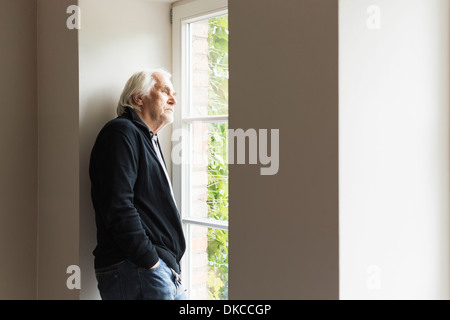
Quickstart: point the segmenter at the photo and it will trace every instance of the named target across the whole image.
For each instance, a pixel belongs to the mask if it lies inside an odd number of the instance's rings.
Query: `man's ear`
[[[140,95],[134,94],[133,97],[134,104],[135,103],[140,106],[144,105],[143,104],[143,103],[142,99]]]

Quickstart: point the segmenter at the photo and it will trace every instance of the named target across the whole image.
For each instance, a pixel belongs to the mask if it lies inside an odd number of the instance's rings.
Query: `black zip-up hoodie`
[[[170,187],[151,140],[153,134],[132,108],[127,107],[123,115],[107,123],[100,132],[91,153],[89,173],[91,181],[91,195],[94,208],[97,231],[97,245],[94,251],[94,267],[98,268],[108,266],[126,259],[143,268],[150,268],[156,264],[160,257],[170,267],[180,274],[180,260],[186,250],[186,245],[179,213],[171,193]]]

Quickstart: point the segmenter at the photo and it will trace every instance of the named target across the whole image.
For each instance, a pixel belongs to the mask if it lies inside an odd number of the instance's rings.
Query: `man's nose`
[[[170,94],[168,102],[170,105],[176,105],[177,102],[175,98],[172,94]]]

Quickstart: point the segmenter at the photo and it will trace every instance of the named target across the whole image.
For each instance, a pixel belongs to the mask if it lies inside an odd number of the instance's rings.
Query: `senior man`
[[[127,82],[121,95],[117,110],[118,117],[108,122],[101,130],[92,149],[89,172],[91,181],[91,193],[95,214],[97,230],[97,246],[93,252],[95,272],[101,297],[105,300],[117,299],[124,300],[150,299],[157,300],[178,300],[186,298],[185,291],[181,283],[180,272],[180,260],[184,253],[186,246],[180,218],[173,194],[172,188],[158,139],[158,133],[168,124],[172,123],[176,99],[169,73],[161,69],[153,71],[136,72]]]

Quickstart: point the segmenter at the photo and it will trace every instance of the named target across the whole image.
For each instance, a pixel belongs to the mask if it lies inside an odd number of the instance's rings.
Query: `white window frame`
[[[188,24],[197,21],[222,15],[228,13],[228,0],[182,0],[173,4],[172,11],[172,42],[173,59],[172,82],[177,91],[177,96],[178,112],[175,113],[173,127],[174,132],[181,129],[181,132],[187,132],[188,125],[196,121],[219,122],[228,122],[228,115],[222,116],[187,117],[187,108],[189,104],[189,43]],[[190,288],[190,269],[191,246],[189,232],[189,226],[194,225],[220,229],[224,230],[228,230],[228,222],[210,219],[194,218],[189,216],[189,190],[187,184],[187,172],[189,172],[189,162],[183,158],[190,155],[189,146],[187,137],[182,137],[175,143],[182,143],[182,155],[183,159],[181,163],[172,162],[172,180],[174,193],[182,219],[184,232],[185,232],[187,243],[187,250],[181,262],[181,266],[184,284],[186,288]],[[188,298],[190,292],[188,289]]]

